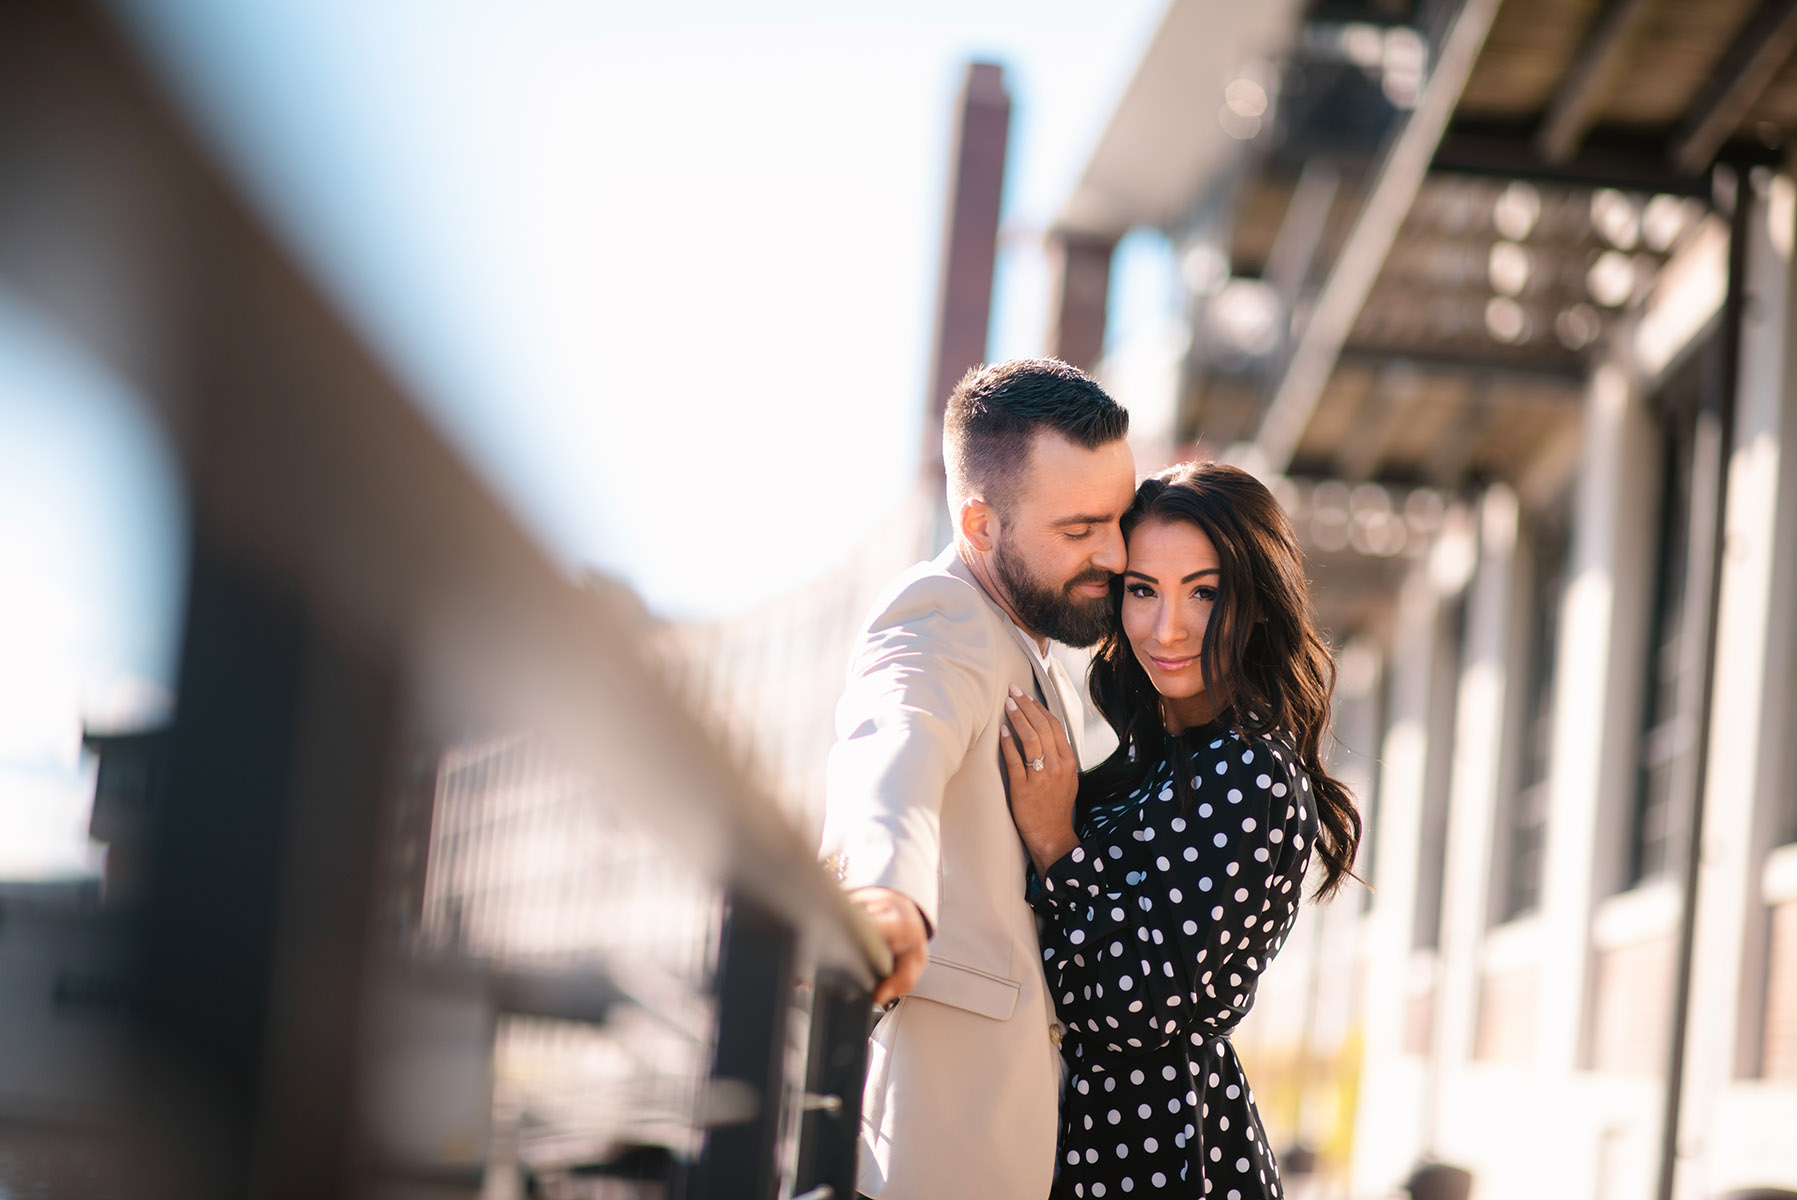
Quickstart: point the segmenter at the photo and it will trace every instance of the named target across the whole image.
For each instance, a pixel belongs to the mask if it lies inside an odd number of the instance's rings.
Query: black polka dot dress
[[[1130,795],[1082,803],[1076,830],[1082,841],[1030,886],[1031,902],[1042,916],[1046,972],[1066,1034],[1061,1047],[1069,1070],[1062,1111],[1054,1197],[1176,1196],[1239,1200],[1281,1196],[1277,1168],[1228,1035],[1252,1004],[1259,976],[1282,945],[1295,919],[1317,824],[1309,780],[1289,746],[1271,736],[1240,737],[1221,722],[1167,739],[1163,760]],[[1179,800],[1173,774],[1179,761],[1192,773],[1195,794],[1188,811]]]

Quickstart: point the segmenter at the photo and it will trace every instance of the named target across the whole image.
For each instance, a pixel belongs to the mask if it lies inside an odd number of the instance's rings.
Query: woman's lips
[[[1160,669],[1167,672],[1174,672],[1196,663],[1197,657],[1178,658],[1173,659],[1150,655],[1150,659]]]

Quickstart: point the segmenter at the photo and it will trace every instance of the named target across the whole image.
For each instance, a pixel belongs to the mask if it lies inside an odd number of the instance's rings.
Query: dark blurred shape
[[[146,399],[176,453],[190,505],[187,591],[175,715],[167,730],[87,734],[100,763],[92,833],[109,847],[107,887],[1,885],[0,1012],[7,1040],[0,1147],[9,1192],[202,1200],[216,1197],[467,1196],[534,1163],[569,1187],[592,1167],[618,1161],[665,1196],[694,1161],[729,1165],[687,1196],[771,1195],[787,1160],[819,1165],[839,1195],[853,1190],[852,1149],[780,1145],[781,1115],[805,1106],[786,1048],[804,1026],[795,986],[814,975],[863,1011],[884,952],[813,859],[813,850],[667,691],[639,612],[565,579],[422,419],[381,364],[238,196],[104,8],[58,0],[0,6],[0,282]],[[499,1077],[502,1051],[558,1063],[569,1048],[626,1064],[612,1077],[639,1091],[612,1098],[581,1075],[557,1092]],[[813,1072],[859,1073],[865,1031],[833,1020]],[[859,1088],[835,1095],[843,1120],[808,1133],[853,1147]],[[716,912],[732,912],[719,955]]]
[[[953,387],[967,370],[986,359],[1011,103],[1000,65],[977,61],[968,64],[956,110],[940,278],[922,450],[926,478],[939,484],[943,477],[940,444],[944,406]]]
[[[1470,1200],[1473,1184],[1473,1175],[1465,1169],[1443,1163],[1428,1163],[1416,1167],[1403,1186],[1413,1200]]]
[[[1292,1179],[1313,1174],[1318,1168],[1318,1156],[1311,1147],[1301,1142],[1291,1146],[1276,1157],[1282,1178]]]
[[[107,848],[103,880],[104,897],[113,904],[131,898],[141,886],[148,832],[153,828],[168,781],[170,738],[167,728],[140,731],[108,733],[83,732],[82,747],[97,758],[95,794],[89,825],[89,838]]]

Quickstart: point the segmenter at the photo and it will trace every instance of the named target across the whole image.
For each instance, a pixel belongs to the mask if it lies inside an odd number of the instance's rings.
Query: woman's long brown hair
[[[1272,734],[1290,742],[1310,780],[1317,805],[1320,830],[1315,849],[1323,873],[1315,895],[1330,897],[1351,874],[1363,826],[1350,792],[1323,765],[1322,748],[1329,726],[1336,667],[1329,646],[1316,626],[1299,546],[1289,519],[1266,487],[1247,472],[1221,463],[1198,462],[1179,465],[1142,482],[1121,526],[1126,539],[1143,523],[1181,521],[1201,528],[1217,552],[1220,570],[1218,594],[1201,645],[1201,667],[1206,691],[1231,710],[1234,727],[1241,735]],[[1120,740],[1118,750],[1081,780],[1082,799],[1112,797],[1132,791],[1157,764],[1159,742],[1165,735],[1160,698],[1122,630],[1123,578],[1111,584],[1115,625],[1097,647],[1088,679],[1093,700]],[[1191,803],[1190,770],[1174,772],[1182,803]]]

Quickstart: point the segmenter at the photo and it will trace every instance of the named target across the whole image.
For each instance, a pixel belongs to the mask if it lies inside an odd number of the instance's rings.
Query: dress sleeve
[[[1300,899],[1314,821],[1307,778],[1290,751],[1271,741],[1223,736],[1196,756],[1195,799],[1190,812],[1183,812],[1173,787],[1166,786],[1100,839],[1089,839],[1047,870],[1037,907],[1054,925],[1047,964],[1059,1012],[1078,1030],[1133,1049],[1162,1047],[1197,1025],[1231,1027],[1244,1011],[1258,974],[1277,951]]]
[[[994,706],[990,693],[998,676],[999,645],[982,600],[962,580],[928,575],[907,585],[875,616],[853,649],[847,686],[836,710],[836,740],[828,757],[823,854],[837,856],[844,887],[884,886],[916,901],[931,930],[937,928],[940,864],[940,811],[946,783],[961,766]]]

